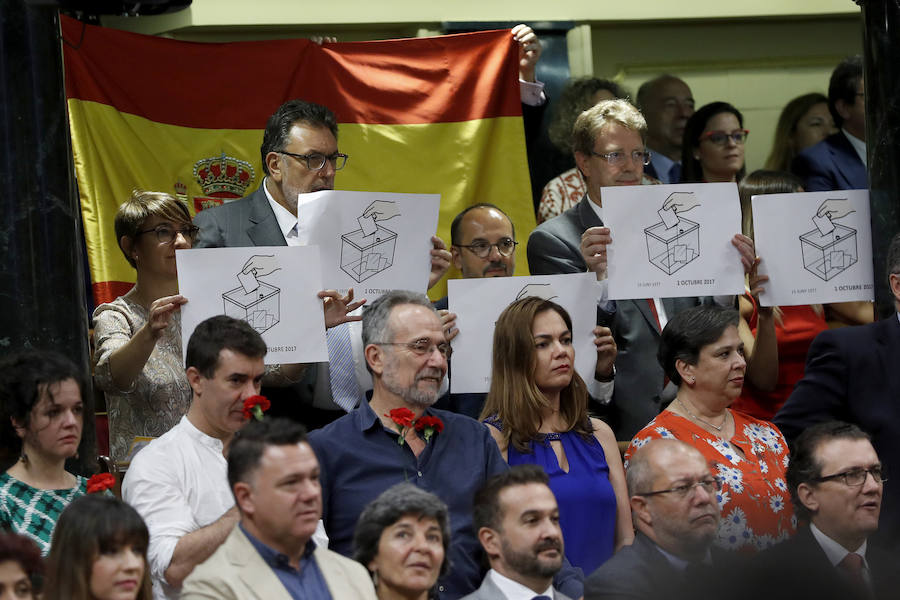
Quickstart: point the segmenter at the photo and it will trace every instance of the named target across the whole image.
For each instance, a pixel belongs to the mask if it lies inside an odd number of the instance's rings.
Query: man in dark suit
[[[808,523],[801,526],[795,537],[761,553],[750,571],[753,582],[747,586],[747,598],[758,598],[757,592],[765,591],[764,597],[791,599],[801,597],[827,599],[868,598],[896,598],[897,568],[895,558],[867,541],[878,528],[882,494],[882,465],[868,435],[854,425],[835,420],[811,426],[796,440],[787,471],[787,482],[797,516]]]
[[[900,370],[897,365],[900,354],[900,314],[895,313],[886,319],[865,325],[824,331],[816,337],[809,349],[804,375],[774,420],[789,441],[795,438],[807,427],[819,422],[837,419],[856,424],[872,436],[874,448],[888,465],[900,465]],[[883,514],[879,535],[892,545],[900,543],[900,494],[896,483],[885,484]],[[887,253],[887,277],[895,299],[895,307],[900,312],[900,233],[893,238]]]
[[[600,297],[598,301],[598,323],[611,328],[618,350],[616,362],[615,389],[608,417],[618,439],[628,440],[658,414],[663,406],[664,374],[656,358],[659,335],[667,319],[679,311],[703,302],[712,302],[712,298],[637,299],[611,302],[606,300],[606,247],[612,240],[609,228],[603,226],[601,188],[610,186],[640,185],[647,156],[645,148],[646,123],[639,111],[625,100],[608,100],[597,104],[579,115],[573,129],[573,146],[576,162],[587,183],[587,193],[579,203],[562,214],[539,225],[528,238],[527,253],[531,274],[538,275],[595,271],[600,282]],[[741,253],[745,271],[749,269],[754,259],[752,240],[738,234],[732,242]],[[735,298],[728,296],[716,300],[725,304],[733,303]],[[669,386],[665,400],[674,398],[674,387]]]
[[[803,180],[805,191],[826,191],[848,189],[866,189],[868,185],[866,166],[865,100],[862,57],[854,56],[843,60],[833,72],[830,80],[828,94],[829,108],[835,123],[841,131],[806,149],[795,158],[791,170]]]
[[[672,75],[663,74],[642,84],[637,93],[637,103],[647,122],[647,145],[651,155],[651,162],[644,168],[644,173],[666,184],[679,183],[681,174],[681,158],[684,129],[688,119],[694,112],[695,103],[691,90],[684,81]]]
[[[715,492],[720,486],[701,453],[686,443],[672,439],[653,440],[636,451],[630,459],[626,476],[633,520],[637,533],[632,545],[624,547],[585,580],[585,600],[618,599],[645,600],[689,597],[693,573],[703,573],[706,584],[715,576],[714,568],[720,566],[710,550],[720,522],[720,511]],[[715,589],[711,584],[707,591]],[[702,594],[691,597],[707,597]]]

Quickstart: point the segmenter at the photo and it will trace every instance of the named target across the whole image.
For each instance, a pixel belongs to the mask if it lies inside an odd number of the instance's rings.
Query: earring
[[[373,581],[373,586],[377,588],[379,583],[378,578],[378,574],[377,570],[373,570],[371,573],[372,583]]]
[[[26,466],[27,466],[29,461],[26,453],[23,446],[21,451],[19,459],[25,467]]]

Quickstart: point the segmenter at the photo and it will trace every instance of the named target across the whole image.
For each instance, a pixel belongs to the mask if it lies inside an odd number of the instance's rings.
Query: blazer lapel
[[[333,560],[328,560],[326,554],[322,549],[317,547],[314,552],[314,556],[317,565],[333,598],[342,598],[349,594],[352,594],[354,590],[345,584],[346,577],[346,573],[341,570]]]
[[[263,189],[264,182],[253,195],[249,219],[252,224],[247,230],[247,234],[256,246],[283,246],[287,245],[276,218]]]
[[[851,143],[842,131],[835,135],[838,136],[839,143],[831,147],[832,154],[835,165],[842,178],[847,189],[864,189],[868,187],[868,181],[866,169],[866,165],[861,161]]]
[[[241,581],[247,586],[248,591],[252,593],[250,597],[268,600],[273,599],[290,600],[290,595],[269,565],[268,566],[237,525],[226,542],[228,546],[228,557]]]
[[[578,208],[578,215],[580,222],[583,231],[591,227],[602,226],[603,222],[598,217],[596,213],[590,204],[591,201],[586,194],[584,196],[577,206]]]

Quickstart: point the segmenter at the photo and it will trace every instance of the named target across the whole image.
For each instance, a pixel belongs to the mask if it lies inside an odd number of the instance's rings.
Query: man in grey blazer
[[[376,600],[375,591],[367,571],[361,564],[316,545],[312,538],[321,515],[322,502],[318,462],[302,426],[284,419],[267,419],[249,423],[233,443],[228,455],[228,480],[240,511],[241,519],[229,536],[210,558],[194,569],[184,584],[181,598],[252,599],[266,600],[311,598],[324,599],[358,598]]]
[[[601,193],[603,187],[641,184],[644,166],[650,161],[645,144],[647,125],[641,113],[625,100],[608,100],[597,104],[579,115],[573,129],[573,146],[576,162],[587,183],[587,193],[579,203],[562,214],[539,225],[529,236],[527,251],[530,273],[538,275],[595,271],[601,284],[598,302],[598,324],[611,327],[618,351],[615,367],[615,388],[607,417],[619,440],[628,440],[660,412],[664,401],[674,397],[674,387],[663,391],[665,376],[656,358],[660,332],[668,317],[697,304],[713,302],[712,297],[654,298],[608,301],[606,297],[606,247],[612,240],[609,228],[604,226]],[[754,259],[752,240],[738,234],[732,242],[740,253],[745,272],[752,267]],[[721,304],[734,304],[733,296],[715,298]]]
[[[553,577],[562,567],[564,556],[562,532],[559,525],[559,511],[555,497],[548,484],[548,477],[541,467],[534,465],[518,465],[489,479],[475,495],[473,524],[491,567],[477,590],[462,600],[517,600],[521,598],[531,600],[570,600],[552,586]]]

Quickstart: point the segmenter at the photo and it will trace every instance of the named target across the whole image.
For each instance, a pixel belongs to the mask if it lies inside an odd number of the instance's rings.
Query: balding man
[[[691,90],[684,81],[672,75],[664,74],[644,83],[638,90],[637,103],[647,122],[647,146],[651,154],[651,161],[644,169],[645,174],[655,177],[663,183],[680,183],[682,144],[685,125],[688,119],[694,112],[695,103]]]
[[[633,521],[637,533],[633,544],[623,548],[585,581],[585,599],[627,598],[636,600],[678,597],[687,593],[691,570],[699,567],[706,570],[713,564],[712,543],[716,536],[721,515],[715,494],[720,486],[700,452],[679,440],[653,440],[635,452],[629,463],[626,476]]]

